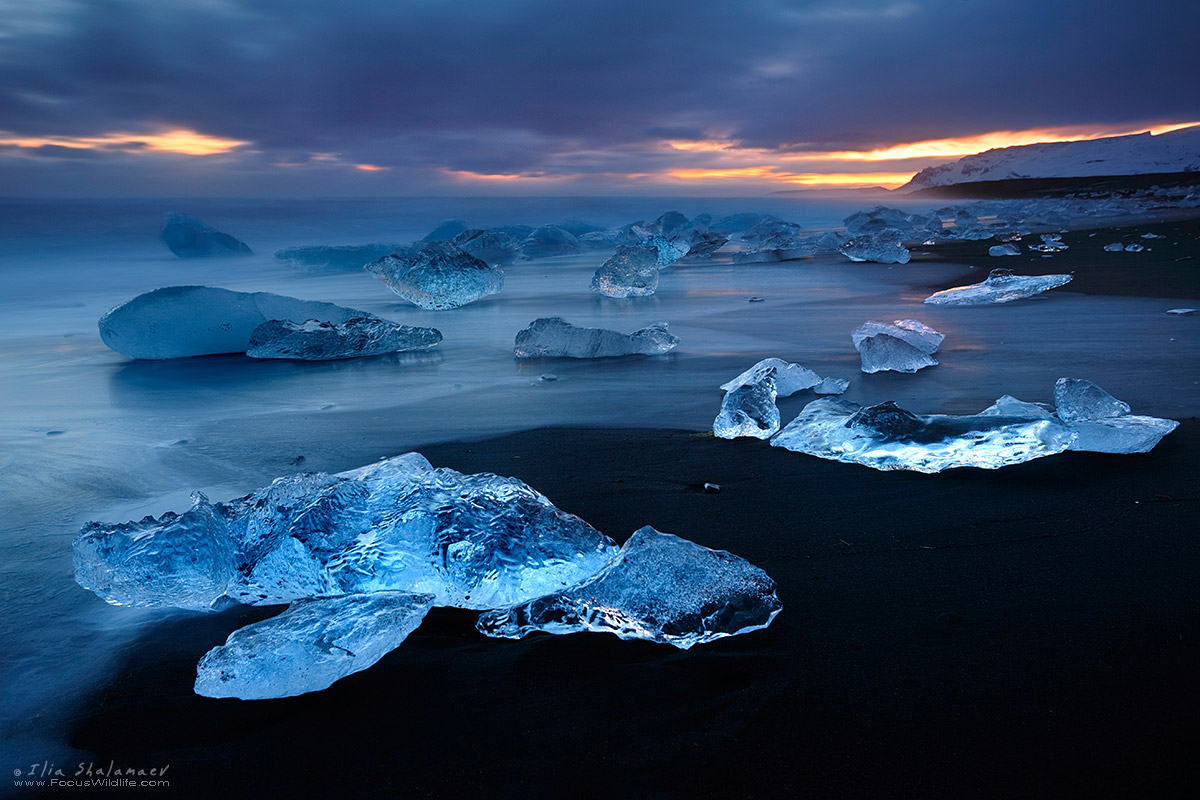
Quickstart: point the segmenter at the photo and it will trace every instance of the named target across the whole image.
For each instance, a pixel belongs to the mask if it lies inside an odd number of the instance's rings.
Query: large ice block
[[[1060,378],[1055,384],[1054,395],[1058,415],[1077,436],[1070,449],[1082,451],[1110,453],[1135,453],[1148,452],[1166,435],[1180,425],[1173,420],[1131,414],[1129,404],[1119,400],[1091,381],[1072,378]]]
[[[75,540],[73,555],[74,576],[77,583],[115,606],[172,607],[203,611],[212,610],[216,602],[225,595],[236,577],[235,548],[226,521],[202,494],[195,493],[192,508],[180,515],[170,512],[157,519],[147,517],[140,521],[114,525],[93,522],[86,525]]]
[[[939,363],[930,356],[939,348],[944,338],[943,334],[916,320],[897,320],[891,325],[871,321],[864,324],[851,333],[853,343],[860,353],[862,373],[871,373],[887,370],[910,373]]]
[[[144,293],[109,311],[100,318],[98,325],[101,339],[111,349],[134,358],[145,359],[164,359],[226,353],[243,353],[249,348],[251,335],[256,328],[269,320],[287,320],[298,324],[314,318],[335,325],[356,318],[372,318],[374,314],[329,303],[305,300],[263,292],[249,293],[204,286],[170,286]]]
[[[986,280],[980,283],[952,288],[935,293],[924,300],[925,304],[944,305],[980,305],[1006,303],[1036,295],[1046,291],[1069,283],[1074,277],[1069,274],[1059,274],[1035,276],[1016,276],[1009,269],[993,269]]]
[[[278,616],[254,623],[232,632],[224,645],[211,649],[199,662],[194,689],[198,695],[216,698],[262,699],[288,697],[325,689],[340,679],[368,668],[404,641],[424,618],[434,601],[433,595],[388,591],[299,600]]]
[[[623,639],[645,639],[685,649],[717,639],[766,628],[782,608],[772,579],[758,567],[726,551],[714,550],[647,526],[634,533],[615,558],[596,575],[578,585],[518,605],[481,613],[477,626],[480,631],[493,637],[520,638],[535,631],[562,634],[589,631],[612,633]]]
[[[255,328],[251,335],[247,355],[255,358],[272,359],[329,360],[379,355],[393,352],[426,349],[434,346],[442,340],[442,334],[435,328],[402,325],[375,317],[359,317],[338,325],[313,319],[300,324],[287,321],[271,320]]]
[[[582,520],[556,508],[544,496],[518,480],[485,473],[470,475],[433,467],[418,454],[412,453],[339,474],[304,474],[282,478],[243,498],[212,506],[201,500],[188,514],[121,525],[90,523],[76,540],[75,559],[78,581],[112,603],[206,608],[222,596],[247,604],[274,604],[316,595],[398,590],[433,594],[436,604],[479,609],[511,604],[551,592],[591,576],[613,557],[617,545]]]
[[[560,318],[539,318],[516,334],[514,351],[517,358],[559,357],[580,358],[595,358],[642,354],[652,355],[665,353],[677,346],[680,340],[668,332],[668,324],[664,322],[645,327],[629,334],[607,329],[577,327]]]
[[[985,415],[961,416],[936,415],[918,416],[898,407],[891,401],[864,408],[843,399],[821,398],[807,405],[800,414],[771,440],[771,445],[832,460],[862,464],[880,470],[909,470],[931,473],[957,467],[998,468],[1061,452],[1068,448],[1075,435],[1064,425],[1053,419]]]
[[[504,275],[502,271],[465,252],[456,245],[448,242],[433,242],[414,252],[392,254],[366,265],[365,269],[373,273],[396,294],[422,308],[436,310],[454,309],[500,292],[503,287]]]
[[[876,233],[862,233],[855,235],[840,247],[839,251],[852,261],[905,264],[911,259],[911,254],[903,245],[903,235],[900,231],[885,229]]]
[[[1088,380],[1064,377],[1057,380],[1054,389],[1054,399],[1058,416],[1065,421],[1086,420],[1118,417],[1129,414],[1131,410],[1129,405],[1117,399],[1096,384]]]
[[[220,231],[194,217],[176,212],[172,212],[167,214],[160,232],[161,241],[179,258],[246,256],[252,255],[250,248],[244,243],[229,234]]]
[[[657,268],[658,249],[641,246],[619,246],[614,255],[607,260],[596,270],[591,281],[591,290],[610,297],[619,298],[647,296],[654,294],[659,281],[659,272]]]

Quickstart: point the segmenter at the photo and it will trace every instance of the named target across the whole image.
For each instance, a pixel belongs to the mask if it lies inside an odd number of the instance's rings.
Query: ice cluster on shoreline
[[[520,636],[537,627],[559,633],[581,630],[611,630],[624,638],[642,638],[686,648],[706,641],[766,627],[781,608],[771,580],[761,570],[734,556],[643,527],[621,548],[586,522],[553,506],[548,499],[517,479],[436,468],[415,452],[338,474],[310,473],[285,477],[240,499],[214,505],[197,493],[190,511],[121,524],[88,523],[74,541],[75,581],[113,605],[215,610],[236,602],[256,605],[293,604],[282,615],[233,631],[225,645],[210,650],[198,667],[196,691],[207,696],[253,698],[289,696],[322,689],[343,676],[365,669],[402,642],[433,605],[496,611],[479,625],[488,635]],[[600,622],[596,603],[602,603],[610,623]]]

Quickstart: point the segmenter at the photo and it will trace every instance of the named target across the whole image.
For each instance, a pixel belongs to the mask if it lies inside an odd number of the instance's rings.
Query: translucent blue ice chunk
[[[373,273],[396,294],[422,308],[433,310],[446,310],[460,307],[501,291],[503,287],[504,275],[502,271],[465,252],[456,245],[448,242],[433,242],[414,252],[392,254],[366,265],[365,269]]]
[[[535,631],[562,634],[589,631],[612,633],[623,639],[645,639],[685,649],[717,639],[766,628],[782,608],[772,580],[761,569],[726,551],[714,550],[647,526],[634,533],[614,559],[597,574],[578,585],[517,605],[481,613],[476,627],[488,636],[518,639]]]
[[[935,293],[924,300],[925,304],[962,306],[966,305],[981,305],[1005,303],[1033,296],[1071,282],[1073,276],[1069,274],[1058,274],[1035,276],[1019,276],[1006,269],[993,269],[986,280],[980,283],[952,288]]]
[[[194,217],[173,211],[167,214],[160,232],[161,241],[179,258],[248,256],[253,254],[247,245],[229,234],[221,232],[209,225]]]
[[[943,334],[916,320],[897,320],[891,325],[869,321],[851,333],[852,340],[860,355],[862,372],[869,373],[887,370],[910,373],[939,363],[930,356],[939,348],[944,338]]]
[[[607,296],[618,298],[648,296],[654,294],[659,281],[658,260],[658,249],[641,246],[619,246],[614,255],[607,260],[596,270],[591,281],[591,290]]]
[[[437,329],[402,325],[375,317],[358,317],[337,325],[312,319],[300,324],[287,321],[271,320],[255,328],[251,335],[247,355],[255,358],[272,359],[329,360],[379,355],[392,352],[427,349],[442,341],[442,334]]]
[[[210,650],[199,662],[194,690],[199,695],[216,698],[262,699],[288,697],[323,690],[345,676],[367,669],[405,640],[424,618],[435,600],[431,595],[389,591],[299,600],[278,616],[254,623],[232,632],[225,644]]]
[[[664,322],[648,326],[629,334],[607,329],[578,327],[556,317],[537,319],[516,335],[514,351],[517,358],[559,357],[580,358],[595,358],[642,354],[652,355],[666,353],[678,345],[679,339],[668,332],[668,324]]]

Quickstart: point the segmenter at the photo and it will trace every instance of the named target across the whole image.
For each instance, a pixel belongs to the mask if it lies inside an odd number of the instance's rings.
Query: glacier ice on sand
[[[271,320],[255,328],[251,335],[247,355],[254,358],[271,359],[330,360],[379,355],[394,352],[425,349],[435,346],[442,340],[441,332],[433,328],[402,325],[375,317],[358,317],[339,324],[310,320],[299,324],[288,321]]]
[[[282,614],[235,630],[223,645],[212,649],[199,661],[194,689],[198,695],[216,698],[265,699],[287,697],[323,690],[343,677],[367,669],[405,640],[419,625],[435,601],[433,595],[391,591],[297,600]]]
[[[617,298],[648,296],[654,294],[659,282],[658,259],[658,249],[642,246],[619,246],[614,254],[596,270],[591,281],[591,290],[606,296]]]
[[[1058,274],[1034,276],[1015,275],[1010,269],[993,269],[986,280],[980,283],[956,287],[937,292],[923,300],[926,304],[963,306],[974,305],[1000,304],[1030,297],[1071,282],[1074,276],[1068,274]]]
[[[561,317],[535,319],[529,326],[517,333],[513,350],[517,358],[565,357],[572,358],[599,358],[639,354],[652,355],[666,353],[678,345],[680,339],[668,332],[668,324],[664,322],[651,325],[628,334],[608,329],[579,327],[571,324]]]
[[[890,401],[865,408],[840,398],[820,398],[807,405],[800,414],[771,440],[771,445],[827,459],[864,465],[881,470],[908,470],[931,473],[958,467],[997,468],[1059,453],[1067,449],[1075,436],[1064,424],[1054,419],[983,415],[961,416],[938,415],[918,416],[900,408]]]
[[[144,293],[110,310],[99,319],[98,326],[102,341],[113,350],[138,359],[164,359],[227,353],[244,353],[249,348],[251,335],[257,327],[270,320],[285,320],[300,324],[315,319],[337,325],[355,318],[374,318],[370,313],[325,302],[310,301],[264,292],[249,293],[204,286],[169,286]]]
[[[672,645],[684,649],[729,636],[766,628],[782,608],[772,579],[758,567],[726,551],[714,550],[647,526],[634,533],[608,565],[585,582],[530,601],[482,613],[476,625],[480,631],[492,637],[519,638],[536,631],[559,634],[588,631],[612,633],[623,639],[643,639]]]
[[[374,274],[396,294],[421,308],[432,310],[446,310],[460,307],[501,291],[503,287],[504,273],[449,242],[432,242],[412,252],[394,253],[366,265],[365,269]]]

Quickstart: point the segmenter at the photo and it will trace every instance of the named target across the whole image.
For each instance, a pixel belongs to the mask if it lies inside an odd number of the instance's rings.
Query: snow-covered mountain
[[[993,149],[948,163],[924,169],[898,191],[912,191],[925,188],[970,182],[1033,178],[1060,178],[1200,171],[1200,125],[1157,135],[1147,133],[1080,141],[1036,144]]]

